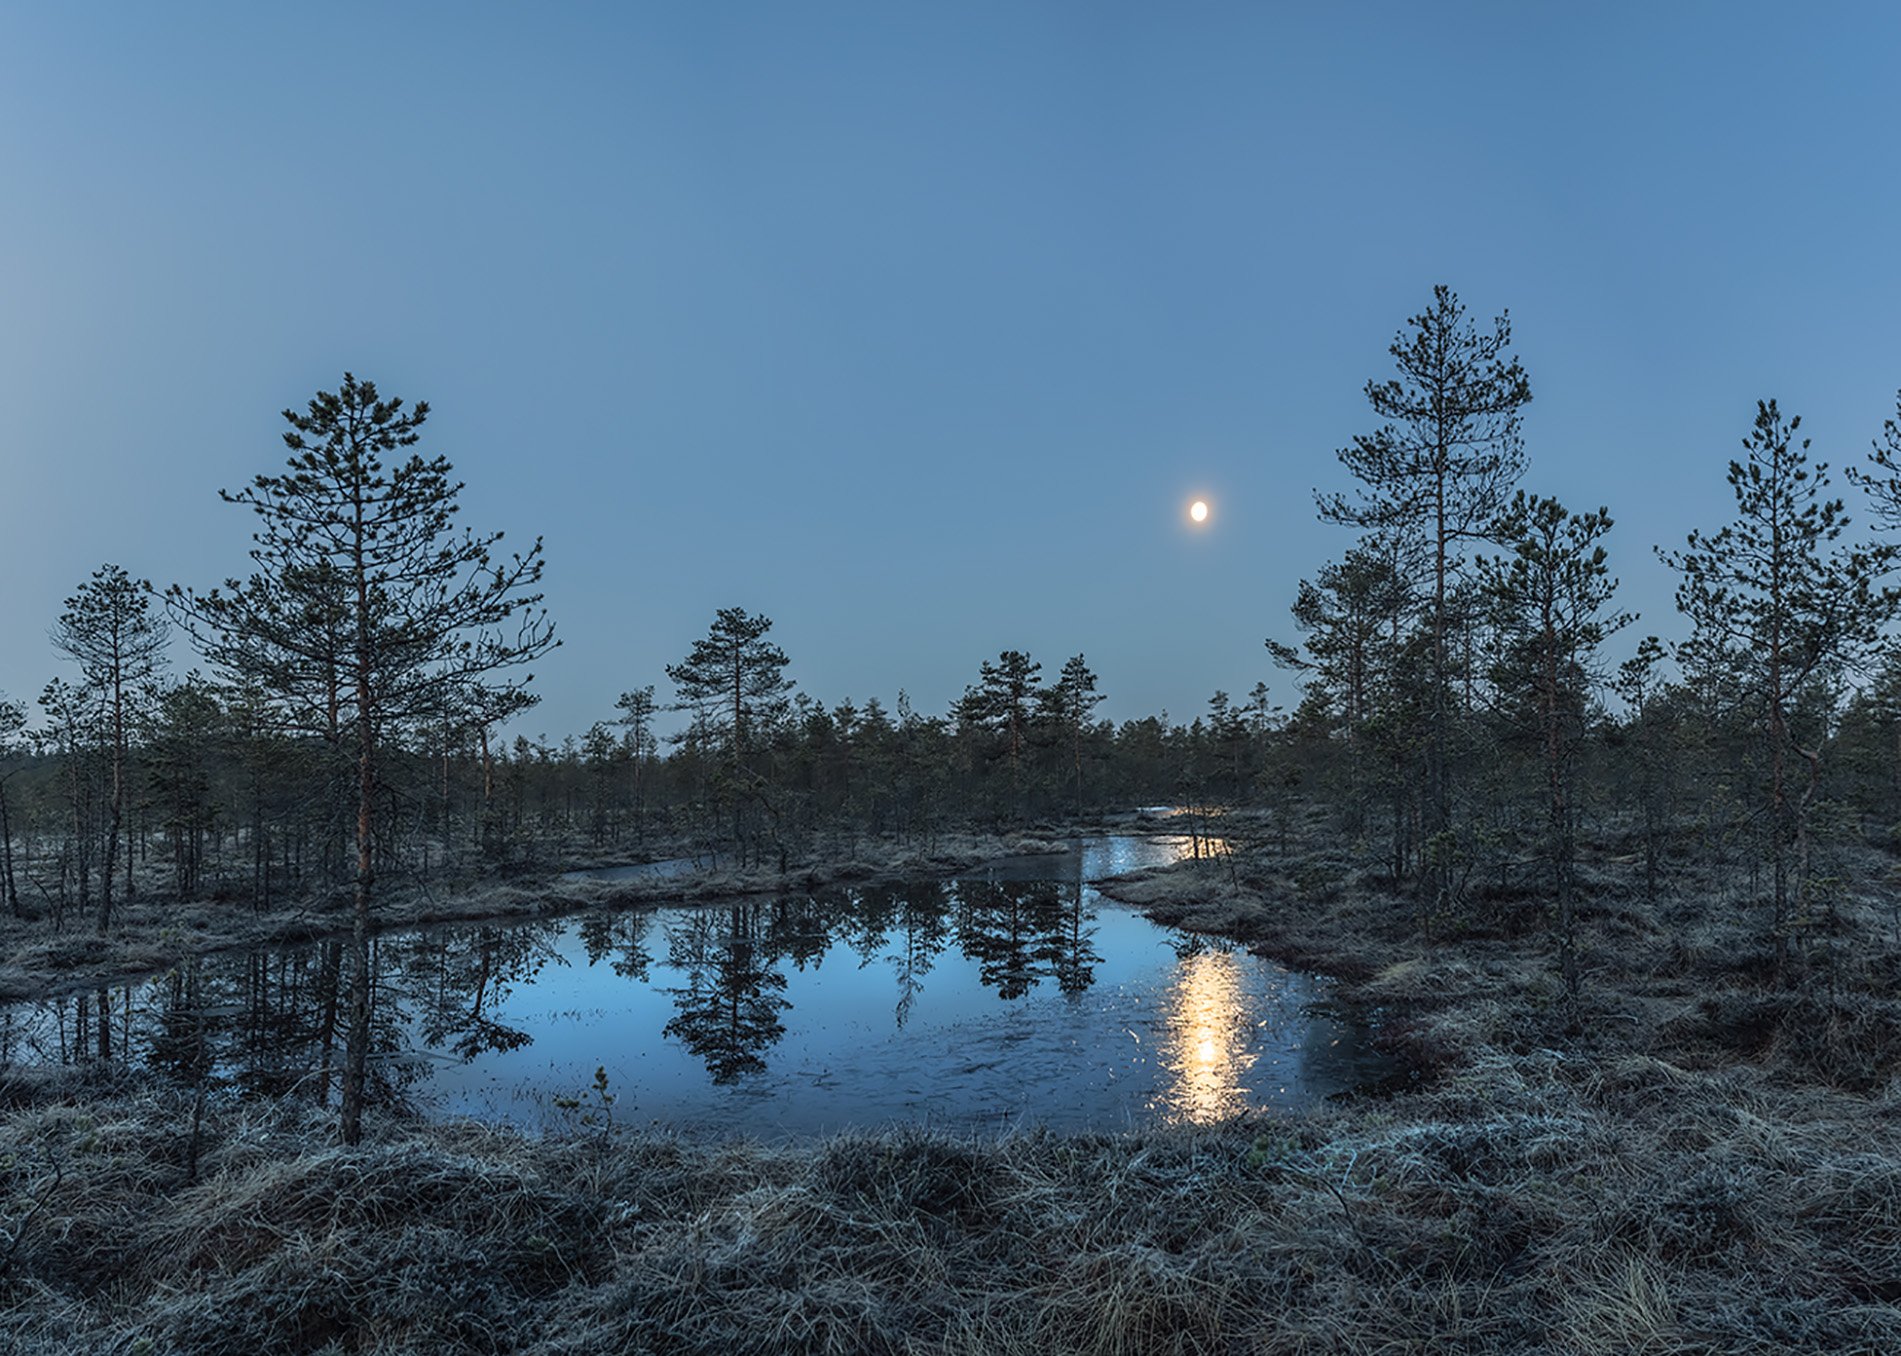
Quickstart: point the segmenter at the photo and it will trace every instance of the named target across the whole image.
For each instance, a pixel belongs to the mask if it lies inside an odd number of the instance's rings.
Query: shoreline
[[[1210,1127],[1067,1135],[1035,1130],[984,1142],[920,1130],[848,1133],[791,1144],[709,1142],[579,1120],[566,1135],[373,1115],[361,1149],[337,1148],[328,1112],[291,1103],[219,1103],[194,1111],[187,1092],[136,1083],[107,1065],[42,1073],[0,1069],[0,1224],[18,1244],[0,1276],[0,1337],[28,1356],[99,1344],[237,1355],[263,1349],[433,1349],[445,1344],[575,1355],[634,1349],[974,1353],[1461,1350],[1478,1353],[1828,1353],[1901,1351],[1901,1027],[1885,979],[1901,959],[1871,896],[1844,907],[1842,927],[1869,959],[1828,994],[1764,985],[1749,910],[1695,877],[1656,905],[1635,898],[1607,852],[1583,871],[1584,989],[1574,1010],[1563,1000],[1536,900],[1478,900],[1460,935],[1418,939],[1411,905],[1316,849],[1156,868],[1114,879],[1104,893],[1172,925],[1229,936],[1280,961],[1339,975],[1342,999],[1379,1008],[1384,1033],[1424,1071],[1416,1086]]]
[[[405,885],[374,905],[370,935],[443,924],[520,920],[674,904],[711,906],[789,892],[808,892],[844,885],[887,885],[914,879],[947,879],[1002,858],[1060,853],[1067,842],[1096,833],[1167,837],[1166,830],[1096,825],[1064,829],[1061,834],[959,834],[943,836],[936,851],[924,855],[907,845],[864,844],[871,852],[852,859],[814,862],[784,872],[720,868],[642,880],[566,879],[570,873],[654,864],[592,858],[515,877],[461,878],[442,892]],[[345,938],[350,934],[349,900],[341,896],[328,906],[310,901],[264,911],[210,899],[187,902],[142,897],[119,905],[113,929],[102,937],[80,919],[57,934],[43,920],[0,919],[0,1004],[36,1001],[152,977],[196,957]]]

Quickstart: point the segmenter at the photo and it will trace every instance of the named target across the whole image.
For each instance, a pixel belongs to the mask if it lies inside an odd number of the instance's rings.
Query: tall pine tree
[[[1693,644],[1700,663],[1723,662],[1743,675],[1743,697],[1767,762],[1767,784],[1762,788],[1772,877],[1770,932],[1779,971],[1786,969],[1789,935],[1812,886],[1810,813],[1821,784],[1825,727],[1793,720],[1800,694],[1859,660],[1877,643],[1901,596],[1878,583],[1895,562],[1892,546],[1858,547],[1840,542],[1849,521],[1842,500],[1830,496],[1827,465],[1809,461],[1809,439],[1798,439],[1800,416],[1784,416],[1772,400],[1760,403],[1741,460],[1731,460],[1727,476],[1736,501],[1736,517],[1714,533],[1690,532],[1684,550],[1658,553],[1681,576],[1676,601],[1696,629]]]
[[[352,971],[341,1116],[341,1138],[352,1145],[360,1139],[370,1035],[369,927],[375,885],[378,792],[385,753],[413,726],[438,718],[446,697],[479,689],[515,694],[533,676],[513,672],[557,644],[537,591],[543,565],[539,538],[525,553],[497,555],[502,536],[455,529],[460,483],[447,459],[406,452],[419,442],[429,405],[380,396],[375,385],[347,373],[337,392],[318,392],[303,411],[285,410],[288,467],[223,498],[252,509],[258,520],[251,553],[256,572],[202,596],[174,588],[169,599],[210,658],[290,706],[308,705],[313,681],[352,738],[355,754],[355,868],[351,938]]]
[[[1433,585],[1426,612],[1430,642],[1430,686],[1423,803],[1428,867],[1424,888],[1428,919],[1450,905],[1453,841],[1449,755],[1452,739],[1454,595],[1464,573],[1469,544],[1487,539],[1524,467],[1520,412],[1532,397],[1528,379],[1516,356],[1508,355],[1512,330],[1505,314],[1483,332],[1471,321],[1455,293],[1441,284],[1429,308],[1411,319],[1389,347],[1398,375],[1366,383],[1365,395],[1381,425],[1338,452],[1339,460],[1361,484],[1354,493],[1316,495],[1323,520],[1389,535],[1426,560]]]

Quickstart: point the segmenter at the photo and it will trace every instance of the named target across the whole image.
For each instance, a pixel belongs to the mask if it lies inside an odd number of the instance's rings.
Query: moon
[[[1208,504],[1203,500],[1198,499],[1192,503],[1189,509],[1189,516],[1195,523],[1199,524],[1206,521],[1210,512]]]

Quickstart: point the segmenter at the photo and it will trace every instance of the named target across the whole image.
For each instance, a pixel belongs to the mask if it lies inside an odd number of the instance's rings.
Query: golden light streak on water
[[[1243,1081],[1258,1056],[1247,1047],[1251,1020],[1244,1001],[1241,968],[1248,958],[1232,952],[1208,951],[1183,959],[1169,994],[1172,1005],[1159,1058],[1171,1077],[1161,1097],[1169,1120],[1200,1125],[1218,1122],[1240,1114],[1249,1108]]]

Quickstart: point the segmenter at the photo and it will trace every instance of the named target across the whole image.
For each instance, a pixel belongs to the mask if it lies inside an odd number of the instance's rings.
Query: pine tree
[[[786,715],[793,683],[782,674],[789,661],[782,649],[766,638],[773,624],[769,617],[749,615],[743,608],[721,608],[706,636],[695,642],[691,653],[681,664],[667,666],[667,675],[676,686],[682,706],[705,709],[709,731],[716,733],[730,763],[738,764]]]
[[[1882,436],[1873,443],[1868,467],[1847,467],[1847,478],[1868,496],[1873,523],[1886,532],[1901,532],[1901,417],[1883,422]],[[1897,392],[1897,416],[1901,415],[1901,392]]]
[[[17,770],[11,763],[21,747],[21,739],[26,723],[26,711],[24,706],[0,694],[0,894],[4,894],[6,907],[17,918],[22,916],[14,869],[12,816],[7,784]]]
[[[167,597],[207,656],[296,710],[329,700],[354,736],[356,756],[356,857],[351,948],[353,962],[341,1118],[344,1143],[360,1140],[370,1034],[369,926],[376,879],[377,802],[384,755],[404,733],[438,713],[445,694],[516,693],[533,677],[512,672],[557,645],[535,586],[543,571],[539,538],[525,554],[496,555],[502,536],[455,529],[460,489],[447,458],[401,454],[419,442],[429,405],[381,398],[374,384],[347,373],[337,392],[318,392],[303,411],[285,410],[288,468],[223,498],[252,509],[260,521],[251,553],[256,572],[202,596],[175,587]]]
[[[996,663],[982,661],[978,685],[967,688],[954,713],[965,726],[992,731],[1000,735],[1010,769],[1012,801],[1019,816],[1023,809],[1021,765],[1031,720],[1041,697],[1040,664],[1021,651],[1004,650]]]
[[[1631,751],[1634,791],[1643,838],[1645,900],[1653,903],[1659,898],[1664,849],[1668,828],[1668,783],[1674,758],[1669,737],[1666,691],[1660,670],[1665,654],[1663,643],[1653,635],[1641,641],[1635,654],[1619,667],[1613,688],[1627,708],[1625,726]]]
[[[1874,442],[1867,467],[1849,466],[1847,477],[1863,491],[1868,500],[1874,525],[1891,537],[1901,533],[1901,417],[1884,421],[1881,437]],[[1893,777],[1901,785],[1901,734],[1897,734],[1896,753]],[[1901,392],[1897,392],[1897,416],[1901,415]]]
[[[107,725],[104,710],[96,692],[55,679],[46,684],[38,700],[47,722],[34,733],[37,750],[60,765],[69,837],[61,852],[58,899],[54,919],[55,930],[63,930],[69,882],[76,892],[76,904],[83,910],[90,904],[94,841],[98,799],[98,751],[105,745]]]
[[[1402,548],[1392,536],[1382,534],[1353,547],[1340,562],[1326,565],[1312,581],[1301,580],[1292,612],[1304,640],[1298,649],[1269,638],[1265,644],[1276,663],[1301,673],[1305,689],[1304,720],[1341,739],[1340,757],[1326,759],[1329,773],[1344,782],[1344,819],[1349,833],[1361,833],[1376,792],[1383,791],[1391,806],[1390,867],[1395,886],[1404,874],[1409,853],[1410,810],[1415,798],[1421,688],[1412,630],[1420,599],[1405,568]]]
[[[625,729],[624,740],[632,764],[633,784],[633,808],[637,841],[644,844],[645,820],[646,772],[648,762],[658,748],[652,726],[657,709],[653,684],[621,693],[615,705],[621,713],[620,723]]]
[[[1082,754],[1084,736],[1092,724],[1094,711],[1107,697],[1097,689],[1097,677],[1087,664],[1084,655],[1079,654],[1066,661],[1055,684],[1044,690],[1045,711],[1068,745],[1074,781],[1076,812],[1080,818],[1084,811],[1083,765]]]
[[[162,694],[154,723],[150,750],[152,783],[160,819],[172,853],[174,891],[181,900],[190,898],[198,889],[203,862],[204,840],[213,823],[211,752],[215,741],[228,726],[215,689],[194,671]]]
[[[55,647],[78,665],[86,683],[98,694],[104,711],[109,763],[108,815],[97,927],[102,934],[110,927],[118,850],[125,819],[130,727],[150,708],[157,676],[163,664],[167,633],[165,618],[152,610],[150,583],[133,580],[120,566],[109,564],[100,567],[66,604],[52,635]],[[127,893],[131,890],[131,853],[126,854]]]
[[[1774,401],[1761,402],[1741,460],[1729,463],[1728,479],[1737,503],[1736,518],[1713,534],[1692,531],[1683,550],[1658,554],[1681,575],[1676,601],[1696,629],[1694,661],[1705,668],[1732,666],[1744,679],[1744,692],[1769,768],[1764,793],[1772,883],[1770,931],[1779,970],[1784,970],[1796,905],[1806,906],[1811,886],[1809,813],[1821,783],[1825,727],[1792,719],[1799,694],[1868,654],[1901,602],[1901,594],[1878,583],[1896,559],[1893,547],[1839,545],[1849,521],[1842,500],[1828,496],[1827,466],[1809,461],[1809,439],[1797,440],[1800,417],[1783,417]],[[1799,791],[1792,788],[1791,756],[1806,769]]]
[[[1369,381],[1364,392],[1381,425],[1337,454],[1361,486],[1354,494],[1317,494],[1322,520],[1389,535],[1428,562],[1433,587],[1426,614],[1430,641],[1429,723],[1426,731],[1424,808],[1429,870],[1425,888],[1432,914],[1444,911],[1450,901],[1451,806],[1448,762],[1453,678],[1454,592],[1464,569],[1466,544],[1487,539],[1524,467],[1520,422],[1522,408],[1531,398],[1529,382],[1517,358],[1506,354],[1511,338],[1508,315],[1498,316],[1488,334],[1479,331],[1452,290],[1435,286],[1432,307],[1412,318],[1388,348],[1399,370],[1395,379]]]
[[[772,793],[769,759],[762,755],[768,740],[787,718],[793,682],[783,675],[789,659],[781,648],[767,637],[773,623],[766,615],[751,616],[742,608],[720,608],[707,636],[697,640],[685,661],[665,669],[676,688],[680,705],[695,712],[694,739],[715,744],[723,755],[713,780],[714,793],[729,804],[731,835],[743,858],[747,837],[741,815],[742,803],[752,803],[766,812],[782,870],[789,856],[780,809]]]
[[[1575,755],[1584,737],[1588,706],[1595,681],[1596,651],[1605,638],[1629,623],[1630,615],[1606,611],[1619,582],[1609,574],[1606,551],[1599,541],[1613,524],[1605,509],[1581,515],[1570,513],[1555,499],[1528,496],[1518,492],[1495,529],[1497,538],[1511,548],[1511,556],[1484,562],[1484,578],[1507,649],[1498,678],[1502,690],[1530,692],[1533,718],[1545,766],[1546,852],[1557,909],[1560,968],[1568,994],[1575,998],[1579,984],[1576,950],[1574,859],[1576,851],[1575,802],[1572,786]]]

